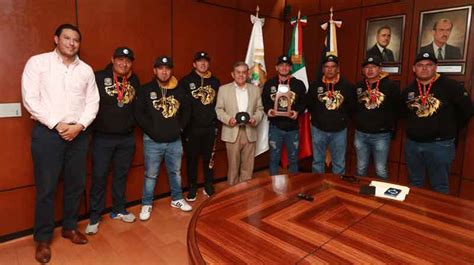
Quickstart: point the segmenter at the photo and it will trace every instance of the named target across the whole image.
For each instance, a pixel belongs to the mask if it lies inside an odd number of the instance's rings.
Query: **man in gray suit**
[[[256,127],[264,115],[260,92],[259,88],[247,82],[249,68],[245,62],[236,62],[233,67],[232,75],[234,82],[229,83],[220,87],[217,97],[216,109],[217,117],[223,124],[221,138],[226,144],[228,163],[228,182],[230,186],[251,179],[253,172],[254,164],[255,148],[257,137],[257,131]]]
[[[462,59],[461,50],[457,47],[448,44],[447,42],[450,36],[453,27],[453,23],[448,19],[444,18],[444,19],[437,20],[433,26],[433,41],[429,44],[420,48],[420,53],[430,53],[434,55],[438,61],[439,60]]]

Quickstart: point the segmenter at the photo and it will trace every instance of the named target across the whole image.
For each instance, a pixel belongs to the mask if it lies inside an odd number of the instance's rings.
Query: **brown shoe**
[[[61,234],[63,238],[67,238],[70,239],[72,243],[77,244],[84,244],[88,243],[88,239],[81,233],[77,230],[65,230],[63,229]]]
[[[47,263],[50,261],[51,257],[51,250],[49,246],[49,242],[47,241],[39,241],[37,245],[35,256],[35,258],[38,262],[42,264]]]

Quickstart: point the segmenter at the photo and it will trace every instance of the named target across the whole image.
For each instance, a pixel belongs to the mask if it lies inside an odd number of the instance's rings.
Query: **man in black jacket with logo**
[[[166,56],[162,56],[156,59],[153,70],[155,77],[152,81],[142,86],[138,93],[135,116],[139,125],[143,131],[145,174],[140,220],[144,221],[149,219],[152,209],[153,197],[160,166],[163,159],[165,160],[169,184],[171,192],[171,206],[187,212],[193,209],[184,199],[182,194],[181,179],[181,163],[183,151],[181,139],[181,135],[189,120],[190,114],[190,104],[186,92],[178,86],[178,81],[172,74],[173,63],[170,57]]]
[[[347,144],[347,128],[350,112],[354,104],[355,96],[355,91],[354,86],[342,77],[339,72],[339,58],[333,55],[329,55],[322,62],[322,69],[323,75],[321,80],[317,80],[311,84],[306,97],[307,105],[311,115],[311,130],[313,153],[312,173],[325,173],[325,168],[324,164],[325,160],[326,148],[328,148],[331,156],[332,170],[333,174],[343,174],[345,171],[345,156]]]
[[[209,72],[210,59],[209,55],[204,51],[199,51],[194,55],[193,70],[179,81],[180,86],[187,92],[191,102],[192,111],[190,120],[185,130],[185,147],[189,192],[186,198],[187,201],[195,201],[197,189],[198,162],[200,155],[202,158],[205,183],[203,193],[206,196],[210,196],[214,193],[213,180],[213,154],[215,143],[217,127],[217,116],[215,110],[217,92],[220,85],[220,81]]]
[[[109,217],[131,223],[135,221],[135,215],[126,211],[125,206],[126,201],[125,194],[127,176],[135,151],[135,145],[134,128],[135,124],[134,113],[135,98],[136,92],[140,85],[137,77],[132,71],[132,65],[135,58],[132,49],[125,47],[119,47],[114,52],[110,64],[103,70],[96,73],[95,77],[100,97],[99,111],[93,125],[92,153],[93,163],[92,182],[90,192],[90,220],[85,232],[90,235],[97,233],[101,214],[105,207],[105,200],[106,182],[110,164],[113,172],[112,186],[113,209]]]
[[[269,171],[270,175],[277,175],[283,143],[284,143],[287,151],[289,164],[288,173],[298,173],[299,131],[298,115],[304,111],[305,107],[304,103],[306,91],[304,83],[300,80],[291,76],[290,74],[292,63],[290,57],[286,55],[281,55],[278,59],[276,66],[277,76],[265,82],[262,94],[262,103],[269,119],[270,123],[269,132],[269,148],[270,152]],[[289,92],[290,97],[279,97],[277,108],[278,111],[282,110],[287,111],[290,106],[291,110],[288,116],[276,115],[274,107],[277,93]]]
[[[356,85],[357,99],[354,116],[356,128],[354,139],[354,145],[357,157],[357,175],[366,177],[368,169],[370,155],[372,154],[374,162],[376,175],[380,178],[388,179],[387,163],[390,147],[391,135],[395,127],[400,98],[400,90],[398,86],[388,78],[388,74],[381,71],[381,58],[376,56],[366,58],[362,66],[362,71],[365,78]]]
[[[410,185],[423,188],[425,184],[425,172],[428,175],[432,189],[437,192],[449,194],[449,171],[455,156],[455,139],[459,130],[467,124],[472,114],[472,103],[468,94],[460,83],[437,73],[437,59],[433,53],[423,52],[417,55],[413,68],[416,78],[402,93],[402,99],[405,104],[404,108],[407,117],[406,124],[406,130],[407,138],[405,148],[405,157]]]

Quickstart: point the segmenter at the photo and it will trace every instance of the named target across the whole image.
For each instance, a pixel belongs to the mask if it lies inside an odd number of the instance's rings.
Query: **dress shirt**
[[[100,99],[92,68],[77,57],[68,67],[56,51],[36,55],[30,58],[26,64],[22,77],[22,88],[23,104],[32,117],[52,130],[58,122],[73,123],[78,123],[82,125],[86,128],[92,123],[98,111]]]
[[[433,40],[433,49],[435,57],[439,60],[441,60],[439,57],[438,59],[439,51],[438,49],[441,48],[441,52],[443,60],[445,57],[445,53],[446,45],[441,46],[443,47],[438,47],[434,42]]]
[[[376,43],[376,45],[380,52],[382,54],[386,48],[387,47],[382,47],[382,46],[378,44],[380,43]]]
[[[247,112],[248,106],[248,93],[246,84],[243,88],[238,86],[235,82],[235,89],[237,101],[239,112]]]

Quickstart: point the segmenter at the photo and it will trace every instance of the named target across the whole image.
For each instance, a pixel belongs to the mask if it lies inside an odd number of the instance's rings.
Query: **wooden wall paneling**
[[[321,12],[320,8],[321,2],[321,0],[286,0],[286,5],[291,7],[291,11],[290,15],[294,17],[298,15],[298,10],[301,10],[302,14],[302,15],[311,16],[317,14]]]
[[[1,103],[9,103],[22,102],[21,91],[21,77],[25,64],[30,57],[37,54],[52,51],[54,47],[54,32],[61,23],[75,23],[74,0],[62,1],[36,1],[20,0],[18,1],[0,1],[0,49],[6,52],[0,53],[0,60],[3,66],[0,71],[0,77],[3,84],[0,89]],[[0,168],[0,190],[34,184],[33,171],[30,148],[31,136],[31,129],[34,123],[30,118],[30,114],[22,107],[22,117],[0,118],[0,137],[4,140],[0,154],[0,160],[4,162]],[[44,15],[50,13],[58,14],[46,20]]]
[[[321,12],[329,12],[330,8],[332,7],[334,11],[335,12],[342,11],[350,9],[354,9],[361,6],[361,0],[335,0],[331,1],[321,1],[320,3],[321,9],[320,7]],[[355,31],[352,32],[356,33]]]
[[[287,54],[288,50],[284,48],[283,36],[286,25],[283,20],[279,20],[270,18],[265,19],[265,24],[263,28],[263,33],[265,49],[265,60],[267,72],[267,79],[271,78],[277,75],[275,67],[278,57],[283,54]],[[246,38],[248,44],[248,40],[250,37],[250,32],[248,32]]]
[[[138,5],[136,1],[128,0],[107,0],[101,1],[85,0],[78,2],[78,10],[79,24],[83,37],[81,52],[82,58],[96,70],[102,70],[109,62],[115,48],[121,46],[126,45],[134,51],[136,59],[133,66],[135,72],[139,77],[142,84],[149,82],[152,78],[152,69],[155,58],[161,55],[171,55],[172,51],[171,42],[171,0],[141,0]]]
[[[467,179],[461,179],[461,182],[459,196],[462,198],[470,200],[474,200],[474,181]]]
[[[0,226],[0,237],[4,235],[32,228],[34,223],[35,201],[35,197],[36,191],[34,186],[29,186],[7,191],[0,192],[0,217],[3,221]],[[55,199],[55,220],[57,221],[62,220],[63,202],[64,195],[63,188],[63,182],[60,178]],[[86,210],[84,200],[82,200],[79,210],[79,215],[85,214]]]
[[[303,54],[308,77],[310,83],[315,80],[316,76],[316,72],[319,68],[321,53],[324,43],[325,35],[325,31],[319,26],[329,20],[329,15],[318,16],[312,15],[311,17],[308,13],[311,11],[306,11],[302,9],[302,15],[308,15],[308,20],[307,24],[303,29]],[[293,30],[288,20],[285,25],[285,29],[287,29],[285,48],[287,51],[289,48],[291,39],[291,35]]]
[[[259,0],[203,0],[197,2],[204,2],[209,4],[223,7],[227,7],[235,9],[242,11],[250,12],[250,13],[254,14],[257,6],[258,5],[260,9],[259,13],[263,16],[280,17],[284,6],[285,0],[275,0],[271,1]]]
[[[455,196],[457,197],[459,196],[460,188],[460,184],[461,178],[459,175],[451,173],[449,177],[449,195]]]
[[[193,58],[195,52],[201,50],[206,50],[209,54],[211,58],[211,70],[218,79],[224,84],[232,80],[230,74],[232,70],[232,64],[237,60],[244,60],[247,44],[242,47],[237,44],[238,38],[237,24],[243,25],[246,30],[240,29],[250,34],[251,25],[249,17],[246,21],[239,21],[237,11],[212,5],[204,4],[193,1],[178,0],[173,2],[174,8],[174,12],[173,16],[174,22],[173,34],[174,38],[173,45],[175,63],[176,67],[175,71],[180,78],[191,71]]]
[[[474,158],[474,119],[471,118],[470,122],[467,127],[467,131],[465,140],[464,153],[463,169],[462,172],[463,177],[473,180],[474,180],[474,162],[473,164]]]
[[[376,5],[387,4],[393,2],[403,2],[399,0],[362,0],[362,6],[367,6]]]
[[[31,186],[12,190],[0,192],[0,217],[2,221],[0,227],[0,236],[27,229],[32,228],[34,219],[35,197],[35,187]]]

